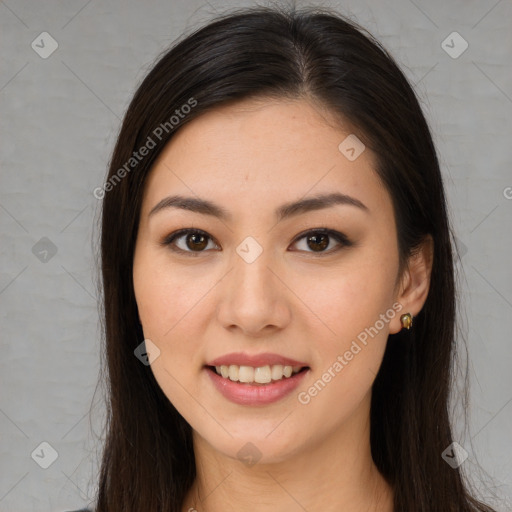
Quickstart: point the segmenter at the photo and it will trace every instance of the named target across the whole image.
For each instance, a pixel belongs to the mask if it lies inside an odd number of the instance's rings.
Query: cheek
[[[397,268],[394,258],[377,258],[376,253],[368,252],[363,258],[361,254],[331,276],[325,276],[320,282],[316,279],[304,283],[299,292],[314,313],[310,313],[311,325],[315,322],[319,326],[314,339],[314,349],[318,358],[315,373],[323,382],[319,384],[328,383],[331,393],[325,393],[324,398],[333,393],[348,400],[362,398],[371,385],[380,366],[385,349],[391,322],[397,313],[392,307],[394,300],[394,285]]]
[[[195,371],[202,366],[200,346],[201,338],[193,334],[198,330],[197,320],[201,320],[202,299],[208,288],[203,281],[199,282],[187,273],[172,271],[168,263],[158,261],[158,257],[151,256],[148,250],[147,254],[141,253],[134,263],[134,290],[145,339],[150,339],[160,350],[158,357],[152,361],[150,367],[157,382],[168,399],[181,413],[188,417],[194,406],[189,397],[198,395]]]
[[[196,279],[186,271],[177,272],[158,256],[151,255],[149,251],[141,251],[134,260],[134,290],[145,339],[150,339],[159,349],[159,355],[151,364],[151,369],[163,390],[173,403],[180,403],[182,400],[179,383],[185,384],[188,390],[194,383],[195,374],[191,371],[203,365],[199,358],[201,354],[200,347],[201,338],[194,335],[198,328],[197,322],[202,321],[201,314],[203,304],[201,300],[208,288],[204,281]]]
[[[378,264],[370,262],[365,262],[362,258],[355,262],[351,262],[343,267],[322,276],[318,273],[309,279],[300,278],[294,288],[309,310],[308,315],[321,326],[324,340],[337,343],[339,347],[354,338],[361,332],[373,325],[393,304],[394,292],[395,267],[392,262],[388,265],[381,260]]]
[[[320,431],[334,429],[353,415],[368,395],[380,367],[386,346],[390,322],[396,313],[391,307],[393,298],[388,279],[377,276],[350,274],[331,285],[326,295],[315,303],[322,321],[330,328],[322,330],[329,335],[315,337],[315,350],[318,359],[311,379],[298,391],[297,398],[302,407],[301,414],[305,422],[312,423],[312,428]],[[328,418],[323,413],[327,410],[332,411]]]
[[[134,264],[134,290],[140,318],[144,328],[145,335],[166,342],[174,337],[174,333],[185,327],[189,318],[197,308],[201,309],[201,297],[205,294],[209,287],[208,283],[194,276],[194,269],[183,269],[177,270],[171,267],[164,258],[152,256],[148,250],[136,258]]]

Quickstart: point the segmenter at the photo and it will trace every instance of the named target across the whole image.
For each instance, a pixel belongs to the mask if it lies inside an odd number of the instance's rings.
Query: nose
[[[235,253],[233,260],[233,268],[224,278],[219,292],[221,297],[217,312],[218,321],[227,329],[233,331],[239,330],[245,335],[251,337],[259,337],[284,328],[290,322],[291,314],[289,300],[290,292],[285,283],[282,274],[270,260],[265,251],[254,261],[249,263]]]

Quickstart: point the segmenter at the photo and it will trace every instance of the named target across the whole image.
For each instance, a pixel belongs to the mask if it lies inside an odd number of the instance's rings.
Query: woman
[[[439,164],[428,127],[411,86],[387,52],[362,29],[332,12],[316,9],[293,11],[258,7],[223,16],[179,42],[158,61],[137,90],[123,122],[104,187],[94,193],[103,199],[101,249],[109,397],[108,422],[96,511],[307,511],[461,512],[493,510],[471,496],[462,477],[463,449],[453,441],[447,406],[454,344],[455,300],[451,237]]]

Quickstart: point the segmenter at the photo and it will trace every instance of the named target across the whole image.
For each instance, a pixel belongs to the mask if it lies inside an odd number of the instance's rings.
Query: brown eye
[[[299,241],[305,240],[305,246],[298,251],[320,255],[333,253],[342,248],[354,245],[343,233],[325,228],[317,230],[311,230],[296,238],[294,245],[297,245]],[[198,256],[202,253],[207,252],[210,241],[215,249],[220,247],[214,242],[212,237],[202,230],[189,228],[177,231],[169,235],[161,243],[162,246],[168,246],[175,252],[186,254],[192,256]]]
[[[353,245],[351,241],[342,233],[333,230],[325,229],[315,231],[310,231],[297,238],[295,244],[298,244],[299,241],[305,240],[305,243],[300,250],[303,252],[318,253],[319,255],[324,254],[329,254],[338,250],[344,247],[347,247]],[[332,240],[334,240],[335,244],[331,244]],[[330,246],[332,247],[328,250],[325,250]]]
[[[173,251],[178,252],[186,253],[193,256],[197,256],[204,252],[212,238],[207,233],[197,229],[183,229],[171,234],[162,241],[162,245],[169,246]]]
[[[309,247],[314,251],[323,251],[329,244],[329,236],[325,234],[314,234],[307,237],[308,248]]]
[[[197,233],[193,233],[186,235],[186,239],[185,237],[187,247],[193,250],[203,250],[207,245],[207,237],[201,234]]]

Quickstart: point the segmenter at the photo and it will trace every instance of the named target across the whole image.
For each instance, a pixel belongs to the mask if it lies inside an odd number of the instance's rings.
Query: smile
[[[205,366],[204,370],[217,391],[226,399],[238,405],[251,406],[265,406],[281,400],[292,393],[299,385],[310,371],[309,367],[282,365],[269,365],[258,367],[231,365],[222,365],[217,367],[213,366]]]
[[[279,365],[267,365],[258,367],[233,365],[223,365],[214,367],[217,374],[234,382],[249,383],[266,384],[288,378],[306,368],[301,366]]]

